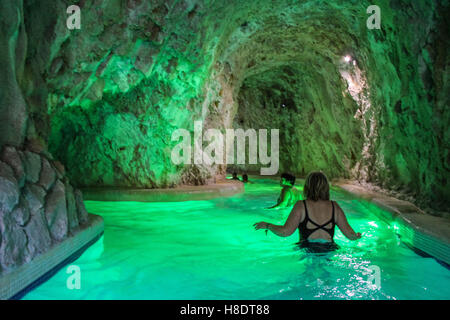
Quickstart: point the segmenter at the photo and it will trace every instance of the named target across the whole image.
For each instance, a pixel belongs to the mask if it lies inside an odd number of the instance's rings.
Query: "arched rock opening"
[[[78,186],[103,186],[168,187],[183,183],[204,184],[225,173],[225,166],[174,166],[170,159],[170,152],[176,142],[171,140],[171,133],[178,128],[185,128],[192,132],[194,120],[202,120],[205,128],[225,129],[238,125],[238,116],[252,108],[258,107],[260,102],[277,105],[278,100],[270,98],[277,91],[287,93],[279,97],[300,110],[286,112],[290,130],[283,133],[286,141],[280,161],[284,168],[303,174],[316,167],[306,160],[312,158],[333,177],[351,177],[410,195],[421,206],[448,208],[448,91],[447,71],[448,24],[442,13],[447,8],[439,1],[384,1],[380,3],[382,22],[380,30],[369,30],[366,25],[368,1],[183,1],[92,1],[80,3],[83,20],[82,30],[69,31],[66,26],[66,2],[40,1],[15,2],[22,14],[17,18],[7,10],[1,10],[10,28],[2,29],[5,39],[14,39],[4,45],[1,54],[6,76],[2,80],[10,95],[2,95],[2,143],[25,149],[41,144],[37,150],[62,162],[71,181]],[[247,125],[278,126],[279,120],[270,121],[267,113],[267,122],[252,122]],[[348,65],[342,60],[347,54],[357,63]],[[304,128],[308,134],[302,136],[297,128]]]

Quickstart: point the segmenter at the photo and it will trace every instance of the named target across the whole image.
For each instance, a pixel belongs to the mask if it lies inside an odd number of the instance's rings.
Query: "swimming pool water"
[[[356,199],[336,187],[331,190],[332,198],[338,201],[355,231],[363,232],[362,240],[349,241],[336,229],[335,241],[341,247],[338,251],[322,256],[311,254],[298,250],[294,245],[299,239],[298,230],[291,237],[281,238],[269,232],[267,236],[263,230],[255,231],[252,224],[261,221],[283,224],[291,209],[271,210],[262,210],[276,202],[280,189],[277,181],[260,179],[253,184],[246,184],[244,193],[227,198],[221,198],[205,201],[172,202],[158,203],[85,201],[88,211],[103,216],[105,223],[105,235],[72,264],[80,268],[81,289],[68,289],[67,282],[70,275],[65,267],[49,280],[26,295],[23,299],[446,299],[450,298],[450,271],[432,258],[421,257],[400,242],[392,225],[377,218],[379,208],[360,199]],[[380,282],[374,280],[378,273]]]

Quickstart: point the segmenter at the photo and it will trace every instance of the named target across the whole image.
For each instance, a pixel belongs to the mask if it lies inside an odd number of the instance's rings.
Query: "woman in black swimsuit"
[[[289,236],[298,228],[300,235],[300,242],[298,243],[301,248],[306,248],[314,252],[325,252],[338,248],[333,239],[335,225],[337,225],[344,235],[351,240],[356,240],[361,238],[361,234],[355,232],[349,224],[343,211],[339,205],[334,201],[330,201],[328,180],[322,172],[311,172],[306,179],[304,189],[304,196],[306,200],[296,202],[288,218],[283,226],[276,225],[265,222],[259,222],[254,224],[255,230],[264,229],[272,231],[276,235],[283,237]]]

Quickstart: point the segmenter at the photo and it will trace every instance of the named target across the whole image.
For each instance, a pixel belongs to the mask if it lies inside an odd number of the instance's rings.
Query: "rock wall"
[[[81,30],[68,30],[66,25],[68,1],[27,1],[23,9],[24,25],[17,42],[28,40],[26,55],[17,49],[20,70],[25,70],[19,80],[37,136],[48,143],[50,152],[66,166],[70,180],[78,186],[101,186],[168,187],[181,183],[204,184],[225,172],[225,166],[174,166],[169,154],[178,141],[170,141],[174,129],[185,128],[192,133],[194,120],[202,120],[205,128],[224,129],[239,125],[242,119],[252,120],[244,125],[259,128],[280,128],[282,137],[281,168],[302,175],[315,168],[324,170],[332,177],[349,177],[408,194],[420,205],[448,209],[449,158],[448,107],[448,36],[448,24],[444,16],[449,3],[442,1],[379,1],[382,17],[381,30],[369,30],[366,25],[368,1],[306,1],[302,2],[218,1],[79,1],[82,20]],[[261,112],[261,104],[279,106],[282,100],[295,106],[281,111],[282,117],[272,117],[269,110]],[[351,64],[342,60],[346,54],[352,57]]]
[[[88,222],[88,214],[84,206],[81,192],[73,188],[64,174],[64,169],[61,164],[41,154],[11,146],[3,146],[0,157],[0,273],[9,271],[23,263],[31,261],[35,256],[46,251],[55,244],[65,239]]]
[[[223,46],[223,55],[242,84],[234,95],[240,100],[234,125],[246,128],[278,127],[285,132],[281,145],[281,168],[302,176],[311,169],[322,169],[331,177],[347,177],[394,192],[396,196],[415,202],[418,206],[446,212],[450,210],[449,130],[448,87],[448,22],[445,17],[449,3],[444,1],[379,1],[382,17],[381,30],[369,30],[366,26],[368,2],[332,1],[327,3],[312,1],[286,7],[282,12],[271,6],[272,14],[264,13],[264,6],[251,12],[241,26]],[[344,60],[345,56],[351,57],[349,63]],[[310,117],[310,124],[304,121]]]
[[[195,120],[203,120],[213,126],[223,128],[225,124],[208,119],[204,104],[213,90],[207,82],[214,54],[212,35],[200,15],[207,9],[200,3],[165,1],[109,1],[98,0],[80,2],[82,21],[81,30],[70,31],[66,27],[68,1],[42,1],[28,2],[26,10],[30,15],[26,23],[30,38],[41,39],[43,32],[48,31],[44,40],[30,44],[29,61],[31,87],[28,101],[34,111],[33,118],[42,120],[38,130],[39,135],[48,140],[50,152],[67,167],[70,179],[78,186],[129,186],[150,188],[174,186],[179,183],[205,183],[215,177],[217,169],[201,166],[192,167],[174,166],[169,154],[177,142],[171,140],[172,131],[183,127],[193,132]],[[43,21],[41,16],[32,13],[41,12],[43,7],[49,10]]]
[[[29,116],[29,111],[26,101],[26,91],[19,86],[25,77],[25,61],[28,45],[27,35],[24,24],[24,13],[22,1],[1,1],[0,6],[0,67],[2,75],[0,79],[0,243],[0,273],[8,272],[20,265],[30,261],[37,255],[46,251],[57,243],[63,240],[87,223],[88,217],[83,201],[81,192],[73,187],[65,174],[63,165],[54,159],[48,151],[44,139],[36,133],[34,122]]]
[[[248,119],[259,113],[260,101],[276,104],[282,99],[291,101],[297,110],[286,113],[285,129],[279,133],[289,138],[282,142],[281,168],[302,175],[314,168],[324,169],[331,176],[350,177],[407,193],[415,198],[421,206],[448,207],[449,160],[448,101],[448,23],[445,18],[448,1],[378,1],[382,13],[381,30],[369,30],[366,25],[368,1],[226,1],[141,1],[137,0],[75,1],[30,0],[25,2],[3,3],[5,20],[4,37],[15,50],[4,50],[4,67],[11,76],[3,78],[6,98],[14,101],[15,113],[1,112],[10,126],[4,130],[5,141],[18,146],[24,138],[24,132],[47,145],[53,156],[65,165],[69,177],[76,186],[101,186],[168,187],[181,183],[204,184],[225,172],[225,166],[174,166],[169,154],[178,141],[170,141],[174,129],[185,128],[192,132],[194,120],[202,120],[205,128],[224,129],[240,125],[237,113]],[[70,30],[66,27],[67,7],[77,3],[81,9],[81,30]],[[265,112],[265,118],[244,125],[271,128],[282,125],[278,119]],[[350,55],[357,66],[341,61],[344,55]],[[16,6],[21,18],[11,22]],[[12,104],[5,99],[1,107]],[[26,126],[28,116],[32,121]]]
[[[377,121],[377,131],[371,152],[370,175],[365,180],[376,184],[386,189],[396,191],[398,195],[414,202],[422,208],[430,207],[438,211],[450,212],[450,160],[449,155],[450,139],[449,123],[450,115],[448,106],[449,98],[449,54],[448,19],[444,18],[449,6],[448,1],[389,1],[390,13],[384,15],[385,30],[380,34],[368,34],[372,57],[367,59],[367,79],[371,85],[370,92],[372,105],[376,107],[373,114]]]
[[[354,117],[359,106],[348,96],[342,98],[342,94],[338,95],[334,92],[344,92],[346,88],[339,77],[331,78],[325,73],[307,69],[303,66],[292,66],[286,67],[278,67],[250,77],[246,78],[240,90],[238,99],[239,107],[234,123],[234,127],[251,128],[280,129],[280,172],[287,171],[305,177],[310,171],[321,170],[325,172],[329,178],[341,177],[350,178],[354,167],[361,158],[361,152],[364,142],[364,138],[360,121]],[[238,171],[259,171],[260,165],[240,165]]]

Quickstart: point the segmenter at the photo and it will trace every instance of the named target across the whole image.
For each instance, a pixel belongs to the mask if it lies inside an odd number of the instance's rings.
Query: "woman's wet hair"
[[[291,183],[291,185],[294,185],[295,183],[296,177],[294,175],[287,173],[283,173],[281,176],[281,178],[283,178]]]
[[[330,200],[329,187],[328,180],[324,173],[320,172],[313,172],[309,173],[306,179],[303,192],[305,199],[316,201],[321,200]]]

